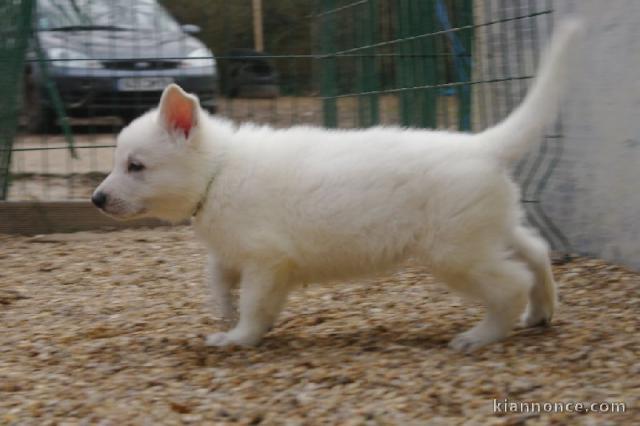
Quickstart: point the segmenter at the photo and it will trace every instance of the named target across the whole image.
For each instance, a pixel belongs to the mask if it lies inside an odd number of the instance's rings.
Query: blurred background
[[[560,251],[593,254],[639,266],[638,225],[640,198],[636,189],[640,130],[633,114],[638,103],[638,86],[632,70],[638,69],[638,1],[617,0],[611,5],[595,0],[576,1],[528,0],[361,0],[268,1],[250,0],[12,0],[2,3],[2,20],[0,140],[0,200],[37,203],[85,200],[110,168],[116,134],[128,122],[157,104],[162,89],[171,81],[198,95],[205,109],[238,122],[250,121],[280,126],[306,124],[347,128],[387,125],[479,131],[505,117],[524,97],[553,24],[567,15],[580,15],[589,21],[560,118],[541,142],[513,171],[521,186],[529,220]],[[29,221],[20,213],[21,230],[51,222],[41,218]],[[19,226],[5,221],[5,233]],[[83,226],[79,218],[74,229]]]

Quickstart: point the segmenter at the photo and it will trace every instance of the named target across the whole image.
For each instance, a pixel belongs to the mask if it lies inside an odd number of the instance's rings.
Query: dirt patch
[[[145,230],[24,237],[0,237],[0,424],[216,424],[363,424],[380,425],[441,424],[629,424],[639,424],[640,371],[638,325],[640,275],[602,261],[582,258],[554,267],[560,290],[561,308],[551,328],[520,330],[507,340],[469,356],[448,350],[446,341],[481,318],[482,309],[452,296],[425,271],[411,269],[373,280],[355,281],[332,287],[311,287],[293,294],[285,312],[261,346],[253,349],[217,349],[204,347],[203,336],[224,327],[209,310],[202,282],[204,253],[187,228]],[[554,402],[626,402],[626,414],[493,414],[493,401]]]

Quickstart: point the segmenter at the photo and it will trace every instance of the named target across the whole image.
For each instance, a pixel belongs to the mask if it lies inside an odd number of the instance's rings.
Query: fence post
[[[435,48],[436,44],[432,39],[436,36],[430,35],[429,40],[422,38],[414,42],[417,48],[419,58],[415,61],[419,65],[418,69],[420,70],[417,81],[419,85],[433,86],[437,84],[437,64],[438,56]],[[437,108],[438,88],[428,88],[419,91],[421,103],[420,116],[416,118],[421,127],[432,128],[437,128]],[[434,24],[433,1],[431,0],[426,4],[428,13],[424,13],[423,9],[419,6],[424,5],[420,0],[416,0],[416,6],[418,9],[415,18],[413,22],[412,35],[432,34],[437,29]]]
[[[321,95],[323,99],[323,113],[324,125],[327,127],[337,127],[337,111],[336,98],[338,81],[337,80],[335,36],[336,29],[335,20],[335,0],[323,0],[321,11],[321,51],[324,56],[321,60]]]
[[[397,48],[399,52],[396,63],[396,76],[397,80],[396,87],[400,89],[407,89],[413,84],[410,72],[411,60],[409,57],[410,51],[407,42],[403,40],[409,36],[408,32],[409,28],[408,19],[409,19],[408,0],[398,0],[397,5],[397,19],[396,28],[397,34],[396,38],[400,40]],[[410,113],[413,102],[413,91],[407,90],[401,90],[399,94],[400,121],[403,126],[411,126],[411,117]]]
[[[474,31],[473,26],[473,0],[462,0],[461,14],[461,18],[458,25],[462,27],[468,26],[471,28],[460,30],[460,36],[463,52],[455,53],[456,55],[460,53],[465,55],[457,61],[464,69],[463,75],[466,75],[467,81],[471,81],[473,56],[472,52]],[[463,86],[459,86],[458,95],[459,106],[458,111],[459,130],[466,131],[471,131],[471,125],[472,91],[469,83]]]
[[[363,49],[360,63],[361,77],[361,92],[368,93],[364,98],[359,97],[360,115],[360,126],[367,127],[379,123],[379,111],[378,96],[375,92],[379,90],[377,75],[378,71],[376,67],[376,47],[368,47],[376,43],[376,37],[378,26],[377,12],[378,0],[369,0],[366,5],[369,8],[361,14],[362,25],[361,26],[361,42],[366,49]]]

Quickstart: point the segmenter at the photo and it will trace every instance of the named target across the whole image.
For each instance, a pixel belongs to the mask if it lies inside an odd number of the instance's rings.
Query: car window
[[[98,29],[157,31],[168,32],[180,31],[180,27],[174,19],[154,0],[39,0],[37,4],[37,30],[84,29],[90,29],[94,27]]]

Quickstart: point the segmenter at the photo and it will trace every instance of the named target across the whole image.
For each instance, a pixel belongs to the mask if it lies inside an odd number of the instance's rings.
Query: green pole
[[[398,56],[396,62],[396,74],[397,82],[396,86],[399,88],[405,88],[410,87],[413,83],[411,77],[411,69],[410,47],[406,41],[400,41],[396,48]],[[409,0],[398,0],[396,4],[397,6],[397,21],[396,26],[397,38],[401,40],[409,37]],[[412,126],[411,116],[412,100],[412,93],[406,90],[399,92],[400,121],[403,126]]]
[[[360,125],[363,127],[368,127],[379,123],[379,100],[376,92],[379,90],[378,78],[378,71],[376,65],[376,50],[373,46],[363,49],[360,61],[361,79],[361,92],[368,93],[372,93],[364,96],[365,99],[360,99],[359,105],[361,110],[359,115],[360,119]],[[367,9],[362,11],[362,19],[360,43],[365,46],[370,46],[376,43],[376,34],[378,27],[378,0],[369,0],[365,5]]]
[[[472,0],[462,0],[461,15],[461,22],[458,24],[462,27],[469,26],[470,28],[459,31],[461,42],[468,57],[469,61],[458,61],[465,64],[466,68],[465,74],[471,79],[472,71],[472,66],[473,54],[472,56],[474,31],[473,30],[473,19]],[[458,99],[459,103],[458,114],[458,126],[459,130],[467,131],[471,131],[472,95],[471,85],[467,84],[458,88]]]
[[[335,95],[337,95],[337,72],[335,52],[336,52],[335,41],[335,33],[336,29],[335,20],[335,0],[324,0],[322,4],[321,13],[321,46],[322,54],[326,56],[321,59],[321,95],[323,99],[323,118],[325,127],[337,127],[337,108]]]
[[[436,85],[437,81],[437,59],[435,45],[431,40],[434,36],[428,36],[415,41],[417,54],[415,60],[419,67],[419,85]],[[429,88],[420,90],[421,112],[417,120],[422,127],[431,128],[437,128],[437,99],[438,93],[436,88]],[[433,5],[433,1],[429,0],[426,5],[421,0],[416,0],[416,9],[413,32],[413,35],[431,34],[435,31]]]

